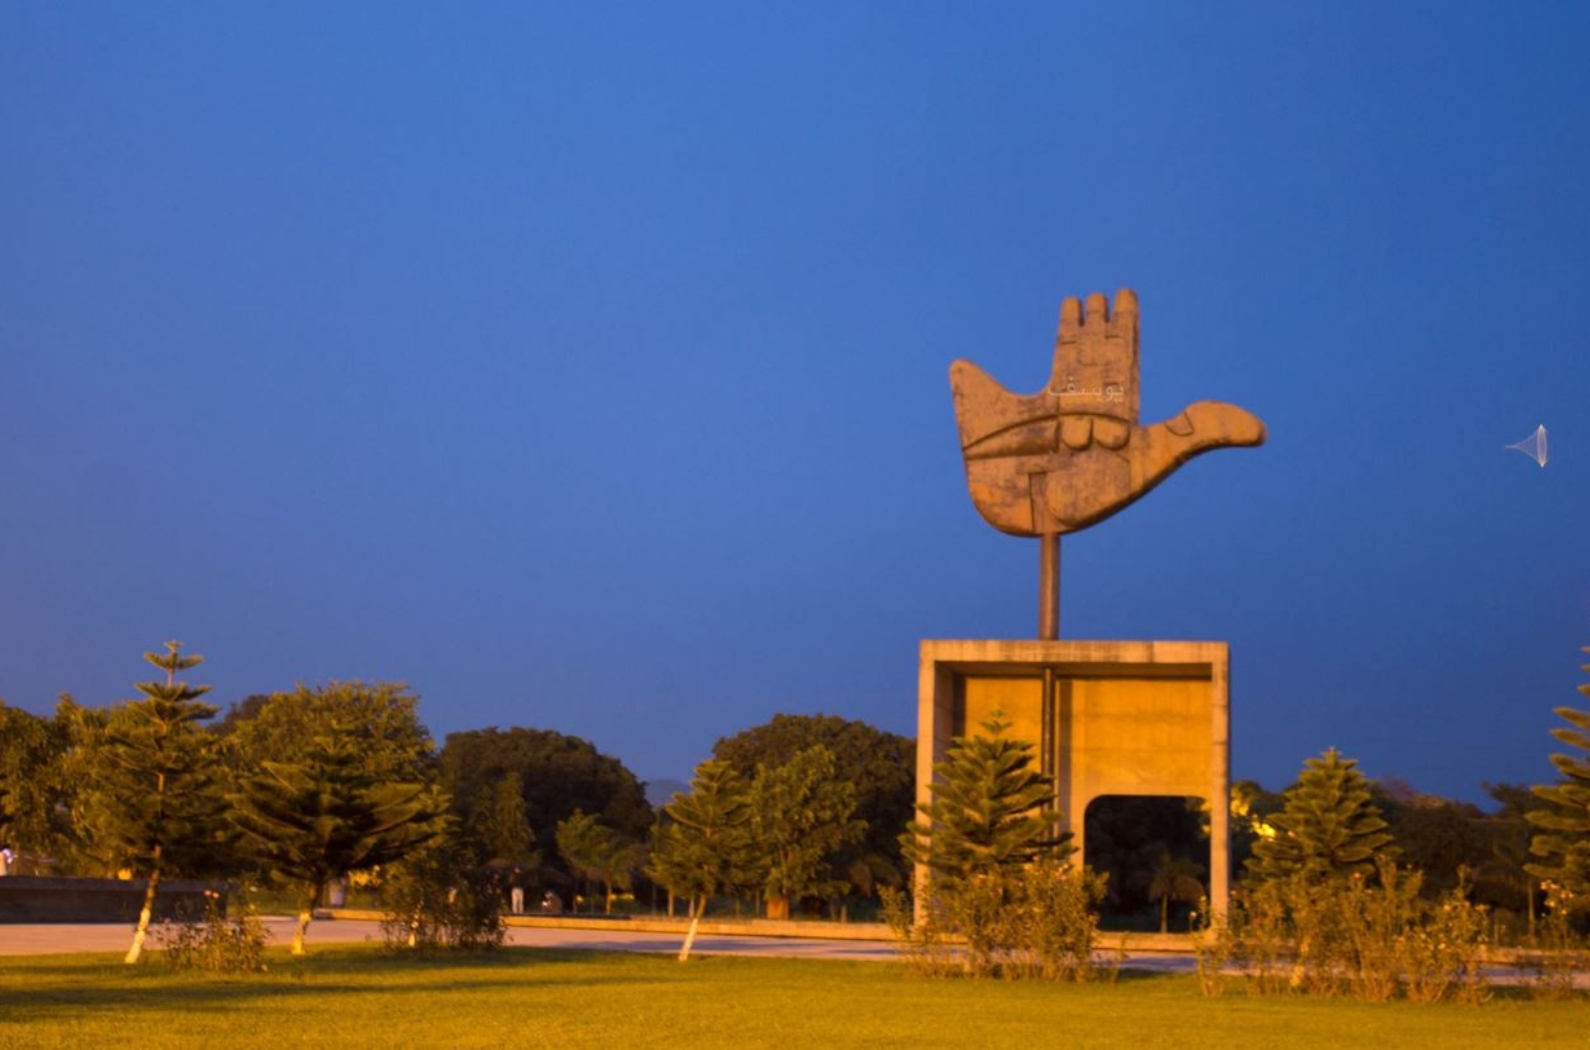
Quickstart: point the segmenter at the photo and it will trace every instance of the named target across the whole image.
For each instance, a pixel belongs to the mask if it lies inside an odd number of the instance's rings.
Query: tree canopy
[[[931,801],[918,807],[922,818],[912,823],[902,840],[908,858],[927,867],[938,883],[950,890],[976,875],[1019,868],[1040,858],[1062,859],[1073,851],[1070,833],[1056,833],[1057,816],[1053,809],[1053,779],[1037,770],[1033,744],[1004,736],[1008,725],[996,716],[983,724],[983,733],[952,739],[943,760],[935,764]]]
[[[583,879],[601,883],[604,890],[604,912],[611,914],[615,891],[629,891],[633,875],[641,860],[641,851],[637,843],[627,840],[600,822],[596,816],[577,810],[555,827],[555,845],[572,873]]]
[[[1459,886],[1465,872],[1471,878],[1494,859],[1494,834],[1477,806],[1417,792],[1410,788],[1390,792],[1384,791],[1385,781],[1380,780],[1371,785],[1374,800],[1387,824],[1385,831],[1397,845],[1399,863],[1423,873],[1419,892],[1432,899],[1445,895]]]
[[[42,718],[0,702],[0,802],[0,845],[10,845],[23,872],[32,864],[31,858],[56,856],[65,844],[58,814],[69,808],[70,787],[64,776],[63,762],[68,742],[61,720]]]
[[[913,815],[915,787],[915,745],[911,739],[878,729],[865,722],[825,714],[808,715],[778,714],[766,723],[716,741],[712,757],[730,764],[747,782],[756,775],[757,766],[779,767],[807,749],[821,745],[833,756],[835,778],[855,786],[854,818],[866,826],[861,836],[839,848],[829,858],[835,874],[845,878],[867,894],[873,881],[896,882],[904,872],[899,837]]]
[[[833,754],[820,744],[801,751],[780,765],[759,765],[751,784],[752,815],[751,834],[758,853],[762,887],[768,899],[768,917],[787,918],[791,902],[806,896],[830,896],[843,890],[844,883],[834,877],[827,858],[846,845],[859,839],[866,827],[853,817],[856,793],[854,785],[836,776]]]
[[[1541,859],[1525,867],[1532,875],[1554,884],[1550,899],[1572,912],[1590,911],[1590,712],[1565,706],[1553,709],[1568,725],[1551,729],[1553,737],[1579,754],[1552,753],[1551,761],[1561,775],[1559,783],[1533,787],[1534,794],[1547,805],[1528,812],[1527,819],[1537,830],[1531,842],[1531,854]],[[1590,685],[1579,685],[1579,691],[1590,698]],[[1590,664],[1581,668],[1590,674]]]
[[[648,874],[672,893],[690,899],[690,916],[699,918],[709,898],[720,893],[735,893],[750,887],[755,879],[756,857],[751,837],[752,806],[748,782],[727,761],[707,760],[696,767],[688,792],[677,794],[665,805],[653,835],[653,847],[647,868]]]
[[[467,808],[481,796],[480,789],[511,773],[518,773],[523,789],[526,816],[532,829],[544,836],[578,809],[595,816],[620,835],[639,841],[645,838],[654,817],[642,784],[618,759],[602,754],[586,740],[554,731],[516,727],[505,730],[493,727],[449,734],[439,755],[443,782],[458,806]]]
[[[1254,846],[1254,857],[1246,870],[1260,879],[1280,878],[1300,874],[1311,879],[1356,874],[1370,875],[1375,869],[1375,857],[1391,848],[1393,839],[1372,797],[1370,783],[1356,768],[1356,760],[1347,759],[1332,747],[1319,757],[1308,759],[1298,781],[1283,793],[1284,806],[1267,821],[1274,834],[1262,837]]]
[[[89,780],[80,794],[80,830],[93,852],[113,867],[126,867],[147,879],[146,893],[126,963],[138,962],[161,878],[168,870],[193,871],[203,865],[220,827],[223,800],[213,788],[213,738],[198,725],[216,714],[217,708],[199,700],[210,688],[182,683],[176,675],[201,663],[203,657],[181,654],[181,642],[166,642],[164,653],[146,652],[144,658],[165,674],[159,681],[135,683],[141,697],[121,704],[103,718],[81,720],[75,771]]]
[[[1535,877],[1526,869],[1531,860],[1532,827],[1526,813],[1538,806],[1538,800],[1528,784],[1509,782],[1486,782],[1482,785],[1497,807],[1479,822],[1489,841],[1490,857],[1476,869],[1474,880],[1474,899],[1479,903],[1526,915],[1528,934],[1534,936],[1538,886]]]
[[[533,848],[537,838],[529,823],[521,780],[518,772],[510,771],[494,784],[481,786],[468,813],[469,820],[464,827],[465,838],[483,864],[536,867],[540,865],[540,853]]]
[[[259,772],[245,778],[232,801],[230,817],[243,834],[245,849],[266,869],[282,881],[300,887],[304,900],[292,952],[302,954],[305,931],[327,881],[354,871],[391,863],[404,857],[438,833],[442,807],[424,782],[388,780],[372,772],[355,734],[334,728],[305,742],[298,759],[283,762],[265,761]]]
[[[435,752],[431,735],[418,718],[418,698],[402,683],[367,683],[359,681],[332,681],[320,686],[297,685],[293,690],[252,696],[233,706],[219,727],[235,767],[245,772],[258,771],[267,761],[292,761],[302,756],[307,743],[334,731],[353,740],[365,771],[378,779],[417,781],[428,777]]]
[[[1169,906],[1156,884],[1158,873],[1168,865],[1176,866],[1179,875],[1188,864],[1202,873],[1211,854],[1203,799],[1195,797],[1143,795],[1103,795],[1090,800],[1084,815],[1085,862],[1089,869],[1105,877],[1106,896],[1100,913],[1115,918],[1137,915],[1158,904],[1163,922]],[[1186,902],[1187,882],[1173,880],[1171,902]]]

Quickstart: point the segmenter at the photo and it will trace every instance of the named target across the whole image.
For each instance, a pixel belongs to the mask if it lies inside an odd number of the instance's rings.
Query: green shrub
[[[156,947],[163,949],[165,961],[175,968],[233,974],[259,973],[266,971],[265,952],[269,936],[252,902],[245,899],[234,901],[229,913],[223,910],[221,893],[207,889],[202,915],[192,919],[162,922],[155,930]]]
[[[1007,976],[1038,978],[1046,980],[1089,981],[1095,974],[1093,952],[1097,926],[1097,909],[1105,895],[1105,878],[1086,869],[1046,859],[1025,867],[1013,880],[1007,892],[1009,907],[1003,924],[1009,942],[1001,966]]]
[[[443,949],[466,951],[487,951],[502,947],[507,932],[501,917],[502,890],[492,871],[473,862],[466,852],[443,849],[427,850],[423,856],[407,860],[387,871],[382,884],[383,940],[388,950]]]
[[[1215,929],[1200,948],[1199,971],[1205,994],[1218,994],[1230,983],[1225,975],[1234,967],[1237,981],[1252,994],[1300,992],[1322,995],[1349,995],[1365,1001],[1384,1001],[1400,997],[1416,1001],[1476,1001],[1487,997],[1480,966],[1488,944],[1489,920],[1485,909],[1466,900],[1466,878],[1447,896],[1432,902],[1420,897],[1422,875],[1398,869],[1391,859],[1379,859],[1377,880],[1358,874],[1321,880],[1304,874],[1261,882],[1234,894],[1226,921]]]
[[[945,976],[957,972],[976,977],[1000,976],[1009,979],[1039,979],[1055,981],[1087,981],[1097,974],[1092,954],[1097,930],[1097,907],[1104,895],[1104,877],[1056,860],[1038,860],[1018,868],[987,871],[934,889],[921,923],[913,923],[908,900],[896,890],[884,892],[885,918],[908,966],[922,976]]]
[[[912,899],[897,887],[884,886],[879,889],[883,905],[883,918],[908,970],[917,976],[930,977],[947,977],[958,971],[960,967],[950,933],[944,926],[936,909],[929,909],[926,919],[921,924],[914,921]]]
[[[1546,896],[1547,910],[1534,936],[1529,939],[1518,957],[1518,967],[1524,974],[1524,983],[1534,998],[1551,1001],[1582,998],[1584,993],[1576,985],[1576,975],[1590,969],[1590,954],[1585,939],[1576,928],[1576,919],[1584,910],[1560,884],[1547,880],[1541,884]]]

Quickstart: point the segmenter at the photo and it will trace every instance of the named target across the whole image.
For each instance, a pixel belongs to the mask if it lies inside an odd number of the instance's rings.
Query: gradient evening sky
[[[716,740],[784,711],[835,713],[914,735],[918,640],[1034,635],[1037,545],[989,529],[967,499],[946,377],[963,356],[1024,393],[1046,382],[1060,299],[1129,285],[1142,296],[1144,422],[1209,397],[1248,407],[1268,423],[1267,446],[1200,457],[1126,512],[1065,542],[1062,629],[1066,638],[1227,640],[1233,649],[1233,774],[1280,788],[1327,746],[1426,791],[1481,801],[1481,781],[1550,779],[1552,706],[1579,703],[1590,619],[1590,6],[1579,4],[722,4],[74,3],[3,0],[0,25],[0,697],[44,714],[63,690],[94,706],[127,698],[149,671],[139,654],[175,637],[201,655],[217,701],[336,678],[408,681],[432,733],[521,724],[582,735],[648,779],[686,776]],[[1504,448],[1542,423],[1552,435],[1547,468]]]

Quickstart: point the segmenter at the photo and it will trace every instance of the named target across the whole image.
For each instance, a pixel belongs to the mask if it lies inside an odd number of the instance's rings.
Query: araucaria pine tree
[[[1556,884],[1549,899],[1570,912],[1590,911],[1590,756],[1590,712],[1568,707],[1557,707],[1554,712],[1570,724],[1550,730],[1559,742],[1576,749],[1580,755],[1554,754],[1549,757],[1563,778],[1558,784],[1537,786],[1532,789],[1549,807],[1529,811],[1526,817],[1539,831],[1532,837],[1530,853],[1542,860],[1524,867],[1537,878]],[[1590,685],[1581,684],[1578,691],[1590,698]],[[1590,664],[1581,668],[1590,674]]]
[[[948,891],[978,875],[1011,872],[1039,859],[1063,860],[1074,851],[1070,832],[1058,833],[1058,817],[1053,808],[1054,780],[1038,769],[1033,744],[1003,735],[1009,725],[997,715],[983,723],[983,734],[952,739],[943,761],[935,763],[931,802],[917,808],[924,819],[913,822],[901,839],[906,859],[928,867],[935,885]]]
[[[706,760],[696,767],[688,793],[677,794],[665,805],[654,835],[654,846],[646,871],[673,895],[687,898],[691,917],[699,918],[711,896],[747,889],[754,877],[755,856],[750,833],[752,810],[748,784],[728,761]]]
[[[1374,872],[1376,856],[1392,849],[1392,836],[1371,796],[1369,781],[1356,768],[1356,760],[1346,759],[1333,748],[1319,757],[1308,759],[1298,781],[1283,793],[1284,807],[1267,821],[1274,834],[1262,836],[1254,845],[1254,857],[1246,870],[1261,879],[1282,878],[1300,874],[1314,879]]]
[[[243,836],[243,848],[277,879],[300,889],[302,903],[292,947],[293,954],[303,954],[305,934],[327,882],[351,872],[397,862],[437,835],[445,806],[426,783],[385,780],[370,772],[351,734],[334,730],[306,744],[302,759],[295,762],[263,762],[261,772],[245,779],[232,799],[231,818]]]
[[[164,653],[145,652],[145,659],[165,673],[163,680],[135,684],[142,697],[115,708],[90,746],[94,783],[86,794],[97,851],[113,863],[124,864],[146,877],[145,897],[125,963],[136,963],[141,955],[161,878],[173,856],[193,847],[213,830],[219,815],[218,795],[212,790],[212,738],[198,723],[213,717],[218,708],[198,701],[210,688],[178,682],[176,675],[201,663],[203,657],[181,655],[181,642],[170,641]]]
[[[670,892],[670,912],[673,894],[687,897],[691,923],[678,959],[686,962],[708,900],[718,893],[734,893],[749,887],[755,878],[757,859],[752,838],[753,803],[749,786],[729,761],[708,759],[696,767],[688,793],[676,794],[665,806],[653,832],[653,849],[647,865],[647,872]]]

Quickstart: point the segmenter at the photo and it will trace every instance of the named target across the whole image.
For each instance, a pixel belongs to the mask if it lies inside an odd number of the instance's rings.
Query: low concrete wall
[[[756,919],[738,920],[729,919],[717,920],[703,919],[698,926],[698,936],[747,936],[868,941],[887,941],[891,937],[886,925],[874,923],[844,923],[824,921],[789,921]],[[605,919],[588,916],[522,916],[505,916],[506,924],[546,928],[609,929],[616,927],[643,932],[675,933],[682,937],[688,929],[689,920],[680,918],[636,917],[625,919]]]
[[[888,926],[878,923],[845,923],[807,920],[797,921],[712,919],[700,922],[698,936],[756,937],[885,942],[892,940]],[[690,920],[681,918],[578,915],[567,913],[559,916],[527,915],[503,915],[503,922],[510,927],[611,930],[616,929],[638,932],[675,934],[683,938]],[[1095,935],[1095,949],[1104,952],[1187,954],[1195,950],[1198,938],[1191,934],[1102,931]],[[317,918],[378,921],[384,917],[381,911],[361,909],[324,909],[316,913]]]
[[[890,940],[888,927],[874,923],[844,923],[821,921],[784,921],[753,919],[727,920],[704,920],[699,924],[698,935],[749,936],[871,941]],[[613,930],[654,933],[675,933],[683,937],[689,925],[689,919],[648,916],[610,916],[564,913],[556,916],[538,915],[502,915],[504,925],[531,928]],[[380,921],[385,914],[377,910],[341,908],[316,911],[317,918]]]
[[[0,923],[136,923],[147,887],[145,881],[25,876],[0,877]],[[157,892],[154,919],[197,916],[202,913],[206,883],[181,880],[164,880]]]

